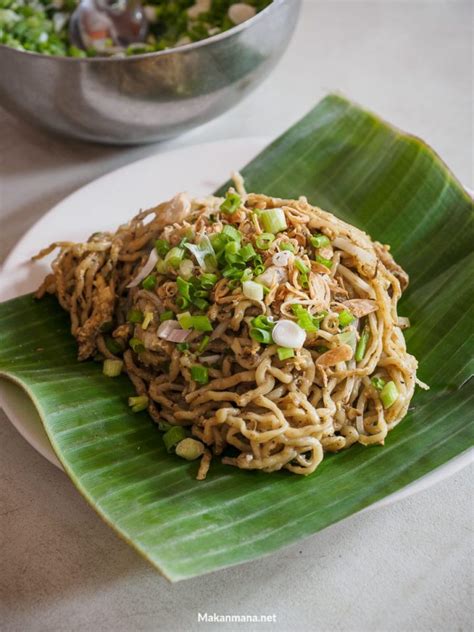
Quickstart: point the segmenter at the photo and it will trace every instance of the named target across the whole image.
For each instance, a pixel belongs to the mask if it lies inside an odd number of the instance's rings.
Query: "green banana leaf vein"
[[[243,169],[248,190],[292,198],[305,194],[311,202],[362,228],[374,238],[390,244],[397,261],[410,273],[411,283],[400,309],[413,323],[407,334],[408,347],[420,362],[419,377],[431,386],[430,392],[417,392],[407,417],[388,437],[384,447],[355,447],[326,457],[313,476],[300,477],[283,472],[272,474],[239,470],[214,463],[205,482],[194,481],[195,466],[166,453],[159,434],[146,413],[132,414],[126,400],[134,391],[126,378],[107,379],[95,362],[78,363],[67,317],[52,297],[36,303],[29,295],[0,304],[0,373],[25,389],[37,407],[53,447],[75,485],[106,522],[172,581],[188,578],[265,555],[344,518],[414,481],[472,446],[472,372],[474,305],[473,299],[472,200],[436,154],[420,140],[399,131],[340,96],[330,95]]]

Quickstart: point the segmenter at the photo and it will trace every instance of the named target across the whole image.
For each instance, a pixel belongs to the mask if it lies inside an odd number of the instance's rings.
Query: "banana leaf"
[[[215,462],[205,482],[194,481],[196,466],[166,453],[158,432],[145,413],[131,414],[125,401],[132,390],[127,378],[106,379],[95,362],[78,363],[67,317],[52,297],[36,303],[29,295],[0,304],[0,374],[18,383],[32,397],[53,447],[75,486],[104,520],[172,582],[263,556],[348,516],[412,482],[472,446],[472,365],[474,309],[473,305],[472,200],[436,154],[420,140],[403,133],[340,96],[330,95],[243,169],[248,189],[285,197],[307,196],[309,200],[366,230],[378,240],[391,244],[394,255],[411,276],[411,285],[401,305],[401,313],[410,317],[413,326],[407,333],[409,350],[419,358],[421,379],[431,384],[430,392],[417,392],[407,418],[388,436],[384,447],[355,447],[326,457],[313,476],[301,477],[285,472],[270,474],[233,469]]]

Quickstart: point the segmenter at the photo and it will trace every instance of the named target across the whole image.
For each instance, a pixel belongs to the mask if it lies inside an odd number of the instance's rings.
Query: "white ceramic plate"
[[[48,269],[51,257],[32,265],[29,260],[42,246],[56,240],[84,241],[93,231],[114,229],[121,223],[126,221],[141,208],[150,207],[180,191],[186,190],[194,196],[200,196],[213,191],[223,182],[227,180],[232,170],[242,167],[268,143],[265,139],[252,138],[228,140],[194,146],[155,155],[121,168],[94,181],[66,198],[49,212],[27,232],[10,254],[3,267],[0,279],[0,301],[33,291],[40,283]],[[61,466],[50,445],[35,408],[21,388],[5,380],[0,380],[0,403],[14,426],[27,441],[41,454],[56,466]],[[415,493],[456,472],[472,461],[472,452],[464,453],[412,484],[374,504],[370,508],[379,507]]]

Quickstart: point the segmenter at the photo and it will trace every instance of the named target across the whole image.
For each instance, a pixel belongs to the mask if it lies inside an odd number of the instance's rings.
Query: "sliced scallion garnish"
[[[170,245],[166,240],[162,239],[157,239],[155,242],[155,248],[157,252],[157,254],[161,257],[165,257],[165,256],[168,252],[169,251],[171,246]]]
[[[316,262],[330,269],[332,266],[332,261],[323,257],[320,255],[316,255],[315,258]]]
[[[204,385],[208,383],[209,379],[208,368],[202,365],[196,365],[191,366],[191,376],[193,380],[200,384]]]
[[[117,377],[121,373],[124,364],[122,360],[106,359],[103,364],[103,374],[108,377]]]
[[[127,316],[127,321],[131,323],[138,324],[142,322],[144,317],[142,312],[140,310],[136,309],[133,308],[128,311]]]
[[[362,331],[361,335],[356,347],[355,356],[355,361],[360,362],[364,358],[368,341],[369,340],[370,332],[369,328],[366,325]]]
[[[313,247],[317,249],[320,248],[329,246],[331,242],[330,242],[329,238],[325,235],[318,233],[319,234],[312,235],[309,239],[310,242]]]
[[[283,347],[278,347],[277,352],[278,356],[281,362],[282,361],[291,358],[293,358],[295,355],[294,349]]]
[[[165,445],[167,452],[171,453],[176,445],[178,443],[186,437],[186,433],[183,427],[179,426],[173,426],[168,430],[167,430],[163,436],[163,441]]]
[[[232,193],[228,192],[224,201],[220,206],[220,210],[225,213],[230,214],[234,213],[239,208],[241,204],[241,200],[240,196],[236,193]]]
[[[399,396],[397,388],[393,381],[389,381],[389,382],[385,384],[380,393],[380,398],[385,409],[391,407],[395,403]]]
[[[351,324],[355,319],[351,312],[345,309],[339,313],[338,318],[340,327],[344,328],[345,327]]]
[[[171,310],[167,310],[161,314],[160,315],[159,320],[160,318],[160,322],[164,322],[164,321],[173,319],[174,317],[174,312]]]
[[[149,291],[153,291],[155,289],[157,280],[156,275],[152,274],[151,274],[145,278],[142,283],[143,290],[144,289]]]
[[[134,413],[140,412],[146,409],[148,406],[149,398],[145,395],[140,395],[142,396],[130,397],[128,399],[128,404]]]
[[[282,208],[275,208],[271,209],[263,210],[260,214],[260,221],[261,221],[265,231],[269,233],[275,234],[286,229],[287,225],[285,214]]]
[[[271,331],[254,327],[250,329],[249,334],[252,339],[262,344],[269,344],[272,342],[272,338]]]
[[[261,250],[268,250],[268,249],[273,241],[274,241],[275,237],[272,233],[262,233],[256,237],[255,242],[256,247]]]

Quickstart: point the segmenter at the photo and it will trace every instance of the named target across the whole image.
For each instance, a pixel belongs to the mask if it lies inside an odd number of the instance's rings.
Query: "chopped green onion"
[[[253,244],[247,244],[241,248],[239,254],[240,259],[245,262],[247,262],[251,259],[257,254],[254,249],[252,245]]]
[[[186,433],[183,427],[179,426],[173,426],[168,430],[167,430],[163,436],[163,441],[165,445],[167,452],[171,453],[176,445],[178,443],[186,437]]]
[[[194,297],[197,298],[208,298],[209,294],[210,293],[206,290],[195,290],[193,294]]]
[[[216,283],[218,279],[217,275],[216,274],[208,273],[204,273],[206,274],[202,274],[199,278],[199,282],[202,288],[208,290],[212,289]]]
[[[323,345],[319,345],[315,346],[315,351],[322,354],[322,353],[326,353],[324,352],[328,351],[328,347]]]
[[[189,461],[195,460],[202,456],[205,450],[203,443],[193,438],[189,437],[184,439],[177,444],[175,449],[176,455]]]
[[[166,274],[168,271],[168,266],[166,262],[162,259],[159,259],[156,265],[156,270],[161,274]]]
[[[183,248],[188,241],[189,241],[188,237],[184,236],[180,241],[178,245],[179,248]]]
[[[308,333],[316,333],[319,329],[319,321],[312,316],[308,311],[304,310],[298,312],[297,317],[297,324]]]
[[[263,285],[250,280],[242,282],[242,288],[244,296],[252,300],[260,301],[263,300],[264,293],[263,289]]]
[[[230,224],[226,224],[223,229],[221,233],[221,235],[226,237],[228,239],[225,241],[233,241],[240,242],[242,237],[242,236],[241,232],[232,225]]]
[[[153,291],[155,289],[157,280],[156,275],[152,274],[151,274],[145,278],[142,283],[143,290],[144,289],[149,291]]]
[[[241,199],[239,195],[235,193],[231,193],[227,193],[224,202],[220,206],[220,210],[226,213],[231,214],[235,212],[239,208],[241,204]]]
[[[208,368],[202,365],[196,365],[191,366],[191,376],[193,380],[200,384],[204,385],[208,383],[209,379]]]
[[[176,304],[179,309],[186,309],[190,304],[190,300],[182,296],[178,296],[176,299]]]
[[[309,288],[309,284],[308,275],[305,273],[300,273],[299,276],[299,282],[301,286],[303,289],[307,289]]]
[[[161,314],[159,318],[160,318],[160,322],[165,322],[163,321],[169,320],[174,318],[174,312],[171,310],[167,310]]]
[[[274,241],[275,237],[272,233],[262,233],[256,237],[255,242],[256,247],[261,250],[268,250],[268,249],[273,241]]]
[[[157,252],[157,253],[160,257],[164,257],[167,254],[170,249],[170,245],[166,240],[162,239],[157,239],[155,242],[155,248]]]
[[[192,325],[192,322],[193,318],[189,312],[184,312],[177,315],[177,319],[181,327],[186,330],[191,329]]]
[[[154,316],[153,312],[145,311],[144,316],[143,322],[142,322],[141,326],[143,330],[146,330],[152,321]]]
[[[203,298],[197,297],[193,299],[193,305],[198,309],[201,311],[206,311],[209,307],[209,302]]]
[[[108,335],[105,339],[105,344],[108,350],[113,354],[117,354],[123,352],[125,346],[122,340],[120,339],[115,339]]]
[[[277,351],[278,356],[281,361],[291,358],[293,358],[295,354],[294,349],[283,347],[279,347],[278,346]]]
[[[122,360],[105,359],[103,365],[103,374],[108,377],[117,377],[122,372],[123,364],[124,364]]]
[[[315,259],[317,263],[318,263],[330,269],[332,266],[332,261],[323,257],[319,255],[316,255]]]
[[[318,233],[310,237],[309,240],[312,246],[317,249],[320,248],[325,247],[330,245],[330,241],[328,237],[326,235]]]
[[[128,404],[131,408],[134,413],[140,412],[146,409],[148,406],[149,398],[145,395],[140,395],[142,396],[130,397],[128,399]]]
[[[326,314],[324,312],[315,316],[311,315],[308,310],[304,308],[301,304],[292,304],[291,308],[297,319],[297,324],[303,329],[309,333],[316,333],[319,329],[319,324],[321,320],[323,320]]]
[[[192,287],[190,283],[181,277],[179,275],[176,280],[177,288],[180,295],[189,301],[191,301],[191,297],[190,293],[191,287]]]
[[[301,259],[295,259],[294,261],[294,265],[300,273],[304,274],[308,274],[309,270],[309,269]]]
[[[340,327],[344,328],[345,327],[351,324],[355,319],[355,318],[351,313],[351,312],[345,309],[339,313],[338,318]]]
[[[360,362],[365,357],[366,349],[370,334],[370,331],[368,327],[364,327],[361,334],[359,341],[358,341],[355,353],[355,358],[356,362]]]
[[[200,342],[197,348],[197,353],[199,354],[203,352],[209,344],[210,338],[208,335],[205,335]]]
[[[189,343],[183,342],[181,343],[177,343],[177,345],[176,346],[179,351],[183,352],[189,350]]]
[[[271,331],[276,324],[265,315],[260,315],[255,317],[251,320],[251,324],[254,328],[266,330]]]
[[[143,342],[143,341],[138,338],[134,338],[136,337],[130,339],[129,344],[133,351],[138,354],[139,353],[143,352],[145,349]]]
[[[225,254],[225,258],[228,263],[232,264],[238,261],[238,255],[240,248],[240,243],[234,241],[231,242],[227,243],[224,250]]]
[[[244,270],[240,268],[237,264],[233,264],[235,265],[225,268],[222,272],[223,276],[228,279],[237,280],[235,281],[240,280],[243,274]]]
[[[386,384],[385,380],[379,377],[376,376],[371,379],[372,386],[373,385],[376,390],[381,391],[385,385]]]
[[[265,344],[270,344],[272,341],[272,337],[271,332],[265,329],[255,328],[251,328],[249,332],[250,337],[254,340],[260,343]]]
[[[167,265],[173,269],[177,269],[180,265],[181,261],[184,259],[185,251],[183,248],[173,247],[166,255],[164,260]],[[189,246],[188,244],[185,246]]]
[[[385,384],[380,393],[380,398],[384,407],[384,408],[388,408],[392,406],[396,401],[398,399],[399,395],[396,385],[393,381],[389,381],[389,382]]]
[[[301,304],[297,303],[293,304],[291,304],[291,308],[293,312],[297,317],[299,313],[303,312],[307,311],[306,310]]]
[[[292,243],[288,242],[282,242],[284,243],[280,243],[279,248],[280,246],[280,250],[285,251],[289,251],[293,253],[297,252],[295,247]]]
[[[165,432],[171,429],[173,426],[167,422],[163,420],[159,420],[157,423],[159,431]]]
[[[132,309],[128,311],[127,316],[127,321],[133,323],[140,324],[143,320],[143,314],[140,310],[136,309]]]
[[[241,275],[240,280],[242,284],[247,281],[249,281],[252,279],[253,275],[252,269],[250,268],[245,268]]]
[[[198,331],[202,331],[204,332],[208,331],[212,331],[213,329],[212,325],[208,317],[204,315],[197,315],[191,317],[191,327]],[[180,323],[182,327],[186,329],[186,327]]]
[[[265,269],[265,267],[263,264],[259,264],[253,268],[253,272],[254,276],[259,276],[259,275],[264,273]]]
[[[275,234],[287,228],[286,218],[283,209],[279,208],[275,208],[262,211],[260,215],[260,219],[266,232]]]

